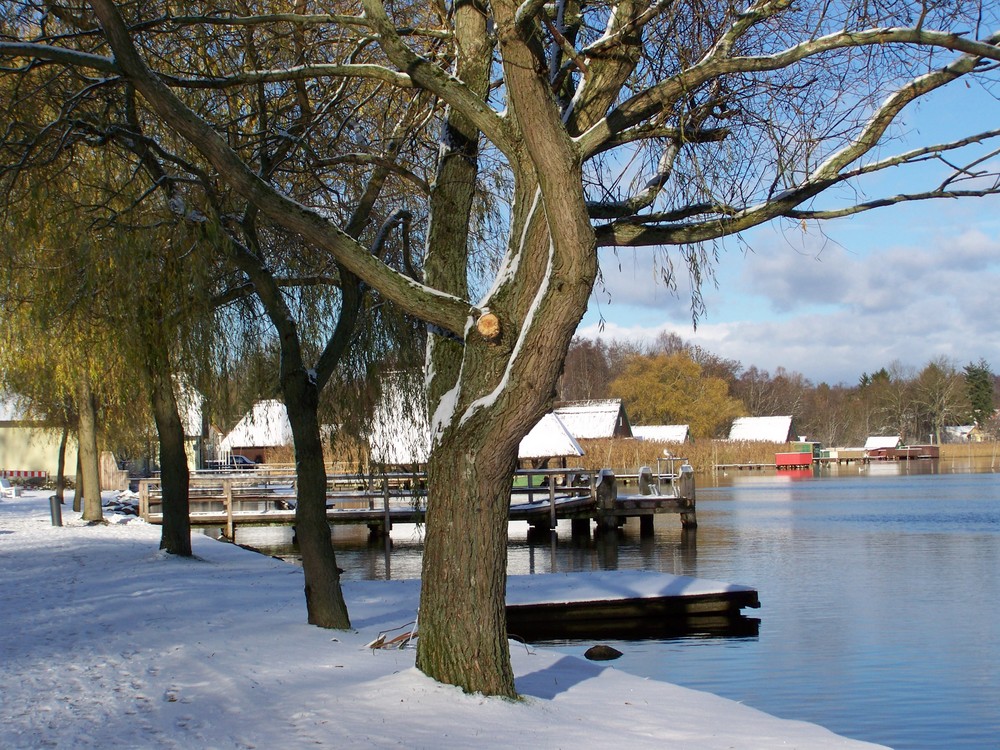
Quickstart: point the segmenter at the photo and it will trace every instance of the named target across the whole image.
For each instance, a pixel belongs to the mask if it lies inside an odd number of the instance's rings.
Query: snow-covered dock
[[[525,521],[535,528],[554,529],[559,520],[571,519],[574,534],[588,531],[592,522],[603,528],[617,528],[629,518],[640,518],[642,533],[652,533],[652,516],[663,513],[678,514],[684,528],[696,527],[694,478],[691,468],[683,466],[678,474],[657,475],[645,467],[636,476],[639,494],[620,494],[614,472],[605,468],[592,477],[581,469],[535,470],[518,472],[511,490],[510,521]],[[221,528],[225,537],[234,539],[236,526],[293,525],[295,517],[296,479],[293,475],[243,473],[234,475],[213,474],[193,476],[189,483],[190,523],[194,526]],[[330,524],[366,524],[373,533],[385,533],[396,523],[423,523],[426,505],[426,476],[416,473],[377,476],[335,475],[328,476],[327,517]],[[163,523],[162,494],[158,478],[141,480],[139,514],[149,524]]]
[[[755,635],[759,621],[742,615],[742,609],[760,607],[758,592],[747,586],[646,571],[603,571],[599,572],[511,576],[507,585],[507,619],[509,632],[528,640],[592,637],[610,637],[625,638],[654,635],[666,636],[693,633],[736,635]]]

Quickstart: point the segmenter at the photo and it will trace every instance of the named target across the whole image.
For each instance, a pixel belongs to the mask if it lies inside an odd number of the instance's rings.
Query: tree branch
[[[258,177],[208,124],[178,99],[163,82],[152,73],[140,57],[112,0],[91,0],[119,65],[158,116],[195,146],[221,174],[225,175],[235,190],[278,224],[301,235],[309,242],[330,252],[343,266],[414,316],[463,336],[466,321],[473,311],[468,303],[420,284],[376,259],[354,239],[327,219],[277,191]]]
[[[403,41],[380,0],[362,0],[366,15],[377,32],[382,49],[397,68],[408,73],[420,86],[432,92],[467,117],[498,148],[509,157],[513,154],[512,140],[505,121],[481,99],[470,92],[462,81],[440,69],[437,65],[413,52]]]
[[[712,79],[731,74],[765,72],[787,68],[795,63],[820,54],[846,48],[892,44],[910,44],[962,52],[963,56],[945,68],[969,72],[983,59],[1000,60],[999,32],[985,41],[973,41],[953,33],[906,28],[878,28],[855,32],[839,32],[801,43],[773,55],[725,58],[711,53],[689,68],[652,86],[624,102],[577,138],[586,157],[602,149],[602,142],[660,112],[674,102],[696,90]],[[921,79],[915,79],[910,86],[921,87]]]

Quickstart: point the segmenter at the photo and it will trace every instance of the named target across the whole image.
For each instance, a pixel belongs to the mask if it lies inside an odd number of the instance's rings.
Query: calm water
[[[818,723],[840,734],[901,748],[1000,748],[1000,475],[992,473],[923,473],[947,470],[922,463],[911,466],[888,464],[800,478],[762,474],[713,478],[714,486],[699,485],[697,535],[683,535],[676,516],[658,517],[654,538],[640,540],[637,524],[615,539],[570,540],[568,526],[555,538],[529,543],[523,525],[513,525],[509,572],[513,574],[618,569],[646,569],[750,585],[758,589],[762,608],[746,613],[761,619],[759,635],[751,638],[686,638],[656,641],[611,642],[626,654],[614,664],[617,668],[726,696],[779,716]],[[338,559],[348,578],[418,577],[421,546],[418,528],[394,529],[391,555],[383,544],[367,545],[363,531],[337,529]],[[590,642],[543,645],[582,654]]]

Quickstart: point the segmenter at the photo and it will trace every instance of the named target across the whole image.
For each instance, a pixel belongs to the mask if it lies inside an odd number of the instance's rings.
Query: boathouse
[[[383,466],[408,467],[427,464],[430,453],[430,431],[427,418],[426,395],[422,386],[422,376],[412,373],[391,373],[383,386],[379,401],[375,407],[368,435],[369,452],[372,461]]]
[[[621,399],[610,399],[569,402],[562,403],[554,411],[575,439],[594,439],[627,437],[633,437],[632,429]]]
[[[285,405],[276,399],[258,401],[251,409],[221,441],[218,449],[221,456],[236,454],[245,456],[257,463],[267,463],[269,454],[276,449],[293,445],[292,432]]]
[[[768,416],[766,417],[742,417],[734,420],[729,436],[730,441],[787,443],[796,438],[792,428],[792,416]]]
[[[689,425],[685,424],[681,425],[655,425],[633,426],[632,431],[633,437],[640,440],[670,443],[686,443],[689,439]]]
[[[368,437],[371,458],[374,462],[388,466],[417,466],[426,464],[430,454],[430,431],[426,414],[426,398],[423,390],[410,384],[406,386],[400,379],[395,387],[385,389],[375,411]],[[521,441],[518,454],[519,460],[532,463],[536,467],[543,465],[550,459],[563,459],[583,456],[584,452],[563,420],[554,413],[545,414]]]
[[[864,446],[864,455],[866,459],[885,460],[894,458],[896,451],[902,444],[900,435],[892,436],[869,436]]]

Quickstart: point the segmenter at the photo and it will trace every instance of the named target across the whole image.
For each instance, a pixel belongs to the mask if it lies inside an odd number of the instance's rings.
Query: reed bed
[[[735,442],[701,439],[685,443],[675,443],[620,438],[616,439],[579,440],[586,454],[578,459],[568,459],[593,472],[601,468],[610,468],[623,472],[635,472],[639,467],[649,466],[655,470],[658,458],[664,458],[667,454],[687,460],[697,472],[711,471],[716,464],[773,464],[775,452],[788,450],[789,445],[780,443],[740,441]]]
[[[777,452],[790,451],[790,443],[752,442],[733,442],[722,440],[700,439],[682,444],[619,438],[617,439],[579,440],[586,454],[578,459],[567,459],[570,463],[595,471],[601,468],[611,468],[619,472],[631,473],[643,466],[649,466],[655,470],[657,458],[664,456],[665,450],[674,456],[687,459],[697,473],[710,472],[718,465],[735,464],[773,464]],[[945,460],[957,460],[968,459],[996,461],[1000,466],[1000,443],[994,442],[946,444],[940,446],[940,459]]]

